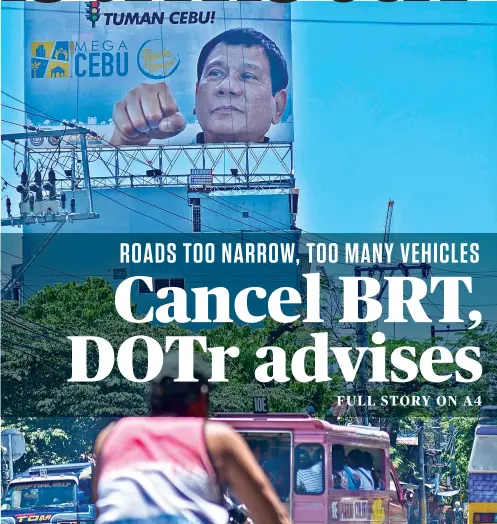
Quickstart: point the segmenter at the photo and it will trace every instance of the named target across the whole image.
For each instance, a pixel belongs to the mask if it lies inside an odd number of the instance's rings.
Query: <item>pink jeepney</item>
[[[362,522],[400,524],[407,524],[407,502],[395,471],[390,461],[389,452],[390,443],[388,434],[373,428],[361,426],[337,426],[304,414],[218,414],[212,419],[227,423],[243,435],[284,503],[294,523],[315,523]],[[359,471],[357,463],[367,458],[368,466]],[[366,468],[366,477],[360,472]]]

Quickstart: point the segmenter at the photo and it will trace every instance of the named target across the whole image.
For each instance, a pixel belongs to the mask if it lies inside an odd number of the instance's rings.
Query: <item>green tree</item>
[[[115,350],[129,337],[139,335],[152,337],[162,344],[166,336],[177,336],[191,333],[175,324],[163,326],[144,324],[134,325],[123,320],[115,310],[113,289],[103,278],[91,278],[83,283],[70,283],[43,288],[19,308],[15,303],[3,302],[2,323],[3,352],[2,359],[3,404],[3,425],[16,427],[25,433],[27,441],[27,454],[15,465],[20,468],[32,463],[49,463],[79,460],[81,455],[90,451],[96,434],[111,419],[129,414],[146,414],[149,385],[124,380],[116,369],[107,379],[94,383],[73,383],[66,381],[71,375],[71,345],[66,336],[86,335],[104,337]],[[279,345],[288,351],[287,370],[291,377],[291,356],[299,347],[311,343],[311,328],[300,323],[284,325],[269,321],[263,327],[255,328],[233,324],[226,324],[200,334],[208,336],[209,346],[240,347],[240,357],[227,361],[228,384],[220,384],[213,393],[212,404],[213,411],[252,411],[252,396],[265,395],[271,411],[302,412],[311,403],[319,414],[325,414],[334,390],[327,384],[302,384],[292,381],[282,384],[259,384],[254,377],[255,368],[262,362],[254,356],[257,349],[265,345]],[[136,344],[134,355],[134,368],[136,376],[145,376],[147,369],[147,353],[144,345]],[[93,377],[98,371],[97,353],[89,350],[88,375]],[[310,358],[307,367],[310,373],[314,362]],[[335,380],[332,384],[338,392],[339,381]]]

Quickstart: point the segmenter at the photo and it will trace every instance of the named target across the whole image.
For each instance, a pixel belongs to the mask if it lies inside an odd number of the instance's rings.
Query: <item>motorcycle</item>
[[[225,502],[225,506],[228,512],[229,516],[229,522],[235,524],[245,524],[251,522],[248,518],[248,511],[245,505],[241,504],[236,504],[230,497],[225,494],[224,497]]]

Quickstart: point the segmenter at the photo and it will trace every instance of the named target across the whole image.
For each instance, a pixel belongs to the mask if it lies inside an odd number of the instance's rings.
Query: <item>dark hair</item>
[[[345,464],[345,450],[343,445],[332,445],[332,463],[333,471],[343,471]]]
[[[190,404],[196,402],[202,394],[206,394],[209,390],[208,384],[203,377],[195,376],[199,382],[175,382],[171,377],[164,377],[159,384],[152,384],[152,392],[150,398],[151,416],[187,416]]]
[[[323,461],[323,452],[321,448],[321,447],[315,450],[312,456],[312,461],[314,465],[319,463]]]
[[[270,64],[272,87],[272,91],[273,95],[279,91],[286,88],[288,84],[288,69],[286,61],[277,45],[273,41],[263,34],[251,28],[234,28],[226,31],[218,35],[205,44],[200,53],[197,64],[197,81],[199,82],[207,59],[212,50],[220,43],[224,43],[227,45],[243,45],[248,47],[257,46],[263,47]]]
[[[356,468],[361,468],[365,467],[364,459],[364,455],[362,451],[358,449],[357,449],[350,451],[348,455],[349,460],[351,461]]]
[[[364,459],[365,467],[369,469],[373,469],[374,465],[374,459],[372,454],[368,452],[364,452]]]

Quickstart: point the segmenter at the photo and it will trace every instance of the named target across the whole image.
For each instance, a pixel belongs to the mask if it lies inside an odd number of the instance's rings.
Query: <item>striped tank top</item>
[[[105,440],[99,457],[98,512],[97,524],[194,523],[219,524],[228,522],[228,513],[221,503],[222,496],[218,481],[208,454],[205,438],[205,420],[197,418],[133,418],[123,419],[116,423]]]

